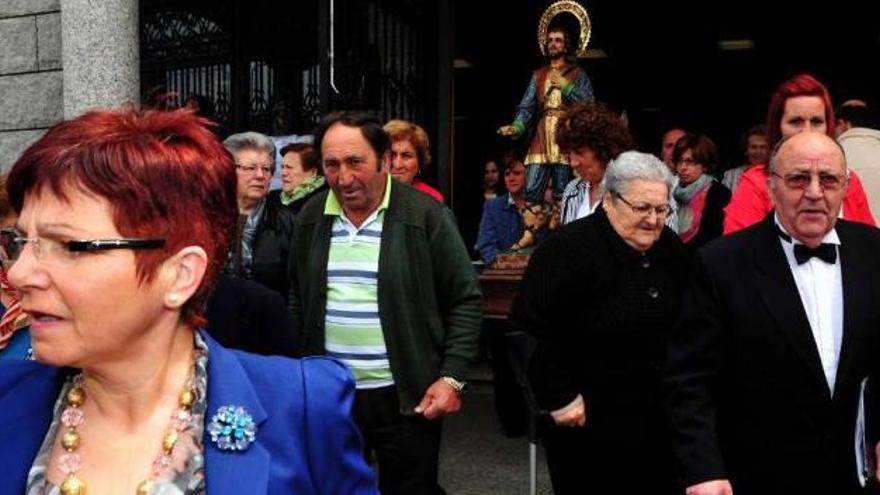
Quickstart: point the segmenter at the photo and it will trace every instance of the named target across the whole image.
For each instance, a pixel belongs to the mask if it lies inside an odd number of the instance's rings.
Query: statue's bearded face
[[[547,56],[552,59],[556,59],[564,56],[566,51],[566,44],[565,33],[561,31],[550,31],[547,36]]]

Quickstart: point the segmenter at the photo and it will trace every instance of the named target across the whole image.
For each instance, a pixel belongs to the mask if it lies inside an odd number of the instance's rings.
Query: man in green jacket
[[[297,215],[289,271],[292,286],[290,304],[305,355],[324,354],[336,357],[348,366],[356,380],[357,392],[353,413],[369,449],[376,450],[382,494],[444,493],[436,482],[442,417],[459,411],[466,370],[476,356],[481,318],[481,294],[467,252],[450,212],[430,197],[402,183],[393,182],[389,174],[389,139],[376,118],[360,113],[337,113],[326,116],[316,132],[316,142],[330,190],[311,199]]]

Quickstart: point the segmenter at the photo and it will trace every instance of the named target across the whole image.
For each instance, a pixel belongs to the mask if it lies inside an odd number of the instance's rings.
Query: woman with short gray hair
[[[277,202],[267,201],[271,179],[275,169],[275,146],[271,138],[256,132],[243,132],[231,135],[223,142],[224,146],[233,156],[236,168],[237,198],[240,216],[225,273],[234,277],[254,280],[279,293],[286,300],[289,290],[289,284],[286,275],[286,268],[292,232],[293,214]]]
[[[543,436],[554,493],[615,493],[625,483],[627,493],[675,494],[671,457],[664,434],[661,400],[661,374],[666,338],[677,314],[688,268],[689,255],[675,233],[665,225],[672,177],[664,163],[652,155],[632,151],[620,154],[607,168],[602,206],[589,216],[566,225],[542,243],[531,259],[509,318],[513,329],[532,333],[537,343],[527,371],[540,406],[550,411],[555,424]],[[635,465],[639,476],[632,476]]]
[[[608,169],[605,176],[605,190],[618,194],[626,193],[626,186],[630,181],[639,180],[651,182],[665,183],[670,192],[674,185],[674,178],[667,167],[658,167],[658,163],[663,164],[658,158],[650,154],[631,151],[620,154],[621,160]]]
[[[258,132],[249,131],[241,133],[233,134],[226,138],[223,142],[224,147],[233,155],[240,150],[246,148],[251,148],[255,150],[263,152],[272,158],[272,166],[274,171],[275,146],[273,141],[267,136]]]

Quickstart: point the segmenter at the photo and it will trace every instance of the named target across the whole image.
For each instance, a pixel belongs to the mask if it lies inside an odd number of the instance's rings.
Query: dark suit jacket
[[[255,281],[221,274],[207,305],[206,314],[208,320],[206,331],[218,342],[225,347],[263,355],[277,355],[295,357],[300,354],[299,339],[285,300],[279,293]]]
[[[685,295],[682,312],[670,343],[666,377],[668,409],[673,429],[673,445],[685,486],[717,478],[730,478],[736,495],[817,493],[843,495],[856,489],[854,430],[860,380],[880,365],[880,230],[844,221],[837,222],[844,302],[843,337],[833,398],[827,386],[817,348],[790,269],[785,258],[771,215],[763,222],[733,235],[713,241],[698,252],[690,286]]]
[[[378,494],[371,470],[364,461],[360,436],[350,415],[354,392],[354,381],[341,363],[321,357],[295,360],[277,357],[262,357],[225,349],[203,333],[208,349],[207,422],[220,406],[243,406],[252,416],[258,428],[255,441],[245,451],[224,451],[216,448],[205,428],[204,449],[207,494]],[[55,403],[67,371],[28,361],[1,361],[0,369],[0,463],[3,467],[3,480],[0,484],[0,495],[23,494],[28,472],[49,428]]]

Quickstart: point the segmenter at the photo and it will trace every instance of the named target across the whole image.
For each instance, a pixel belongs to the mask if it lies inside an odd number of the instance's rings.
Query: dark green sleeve
[[[477,356],[482,314],[481,312],[482,296],[476,274],[472,266],[467,250],[459,233],[453,216],[445,208],[434,210],[429,214],[433,220],[429,226],[428,239],[430,245],[435,285],[446,333],[444,354],[440,372],[441,376],[449,376],[463,381],[468,368]]]

